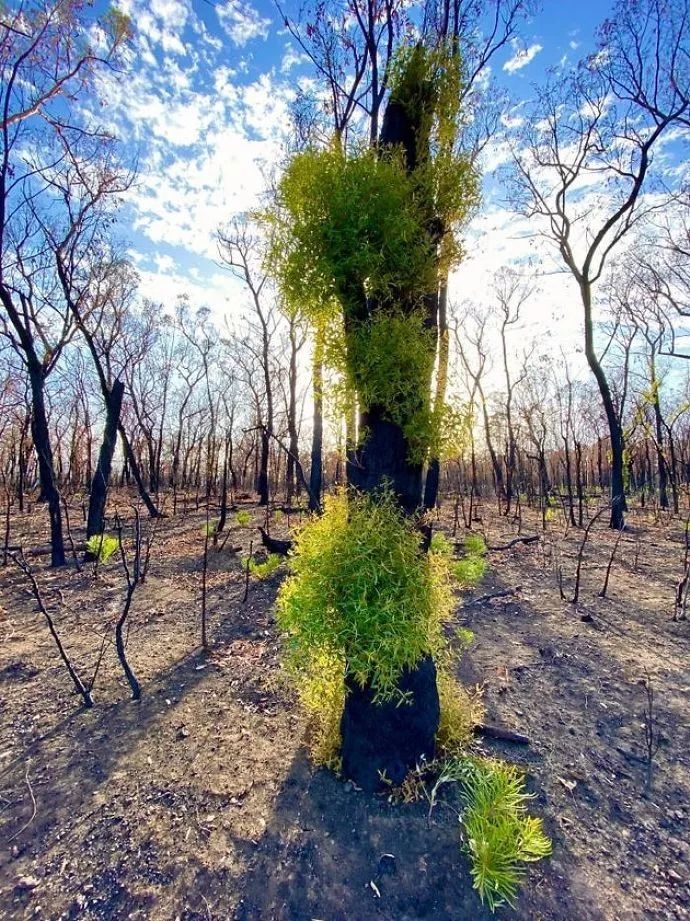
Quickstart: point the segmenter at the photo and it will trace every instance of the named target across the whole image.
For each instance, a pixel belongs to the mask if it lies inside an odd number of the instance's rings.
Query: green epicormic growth
[[[453,601],[446,556],[421,553],[419,532],[406,520],[390,492],[372,496],[353,495],[348,498],[345,492],[326,498],[323,516],[312,519],[298,534],[290,561],[291,577],[282,587],[278,603],[278,622],[287,635],[287,665],[300,676],[313,674],[315,659],[342,662],[343,671],[362,685],[370,683],[379,700],[392,699],[398,692],[395,685],[403,668],[415,666],[424,655],[438,653],[444,644],[441,623],[449,617]]]
[[[432,412],[429,405],[436,346],[435,296],[449,269],[461,255],[456,231],[478,202],[478,178],[468,158],[458,152],[460,67],[458,55],[416,47],[401,51],[390,74],[390,103],[405,113],[414,132],[414,152],[397,145],[346,152],[338,141],[326,149],[309,149],[296,155],[289,163],[278,186],[274,208],[263,216],[270,229],[271,245],[269,263],[289,310],[299,310],[328,341],[327,358],[345,379],[348,391],[356,394],[361,411],[373,409],[403,427],[416,461],[428,450],[444,418],[438,407]]]
[[[347,322],[367,318],[367,302],[397,304],[403,295],[408,299],[420,299],[433,283],[432,249],[411,176],[407,172],[400,151],[392,150],[382,154],[371,149],[349,156],[336,144],[325,150],[311,149],[297,155],[288,165],[279,185],[271,259],[284,296],[288,302],[297,305],[314,323],[341,310]]]

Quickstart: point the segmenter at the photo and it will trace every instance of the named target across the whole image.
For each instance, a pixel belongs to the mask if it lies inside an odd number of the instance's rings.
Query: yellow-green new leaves
[[[441,623],[449,616],[453,603],[447,558],[420,552],[420,534],[404,516],[390,493],[368,496],[353,495],[348,498],[345,492],[326,498],[324,515],[311,519],[298,534],[290,561],[291,576],[282,586],[278,603],[278,621],[287,636],[287,665],[299,675],[312,675],[314,658],[320,656],[345,662],[348,673],[359,683],[370,682],[382,701],[396,695],[396,682],[403,668],[414,666],[424,654],[437,652],[443,645]]]
[[[444,386],[437,405],[431,410],[431,390],[436,349],[436,298],[450,268],[460,259],[461,248],[457,233],[478,202],[478,177],[470,160],[458,150],[462,72],[457,49],[416,46],[400,50],[389,73],[390,105],[406,113],[414,149],[404,150],[402,145],[347,151],[336,141],[325,150],[309,149],[292,157],[278,185],[273,207],[261,216],[270,238],[268,268],[278,282],[287,312],[299,312],[308,319],[324,343],[331,367],[339,373],[346,393],[355,395],[361,412],[376,407],[384,416],[400,425],[407,438],[411,463],[442,456],[444,445],[457,442],[460,431],[457,418],[450,419],[442,407]],[[450,437],[442,431],[452,420],[454,429]]]
[[[526,807],[532,796],[525,792],[523,775],[514,766],[495,760],[467,759],[462,766],[462,791],[465,807],[461,817],[467,849],[471,860],[474,887],[492,911],[503,903],[514,904],[524,871],[523,865],[543,858],[551,854],[551,842],[544,833],[541,820],[527,814]]]
[[[279,185],[276,208],[270,216],[273,227],[270,263],[286,301],[299,307],[317,325],[324,313],[343,311],[346,322],[363,314],[367,299],[395,303],[419,299],[434,286],[435,267],[431,242],[425,226],[425,216],[414,193],[414,185],[397,151],[384,156],[370,149],[349,158],[336,146],[323,151],[309,150],[295,156],[288,166]]]

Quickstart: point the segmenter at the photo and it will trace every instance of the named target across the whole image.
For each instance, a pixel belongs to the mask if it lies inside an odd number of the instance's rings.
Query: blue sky
[[[216,316],[240,317],[244,293],[217,261],[215,234],[219,225],[256,204],[273,164],[280,160],[290,101],[300,82],[314,79],[310,66],[302,60],[275,7],[264,0],[119,0],[119,6],[131,16],[136,36],[127,75],[121,79],[105,78],[100,91],[105,103],[98,111],[98,118],[107,122],[121,139],[125,153],[138,156],[138,179],[121,214],[120,235],[142,278],[142,293],[171,310],[178,295],[186,293],[194,306],[209,306]],[[521,37],[492,61],[492,75],[509,93],[516,106],[529,98],[550,69],[568,65],[592,49],[594,31],[611,7],[600,0],[582,0],[576,4],[546,1],[544,9],[521,27]],[[471,256],[457,272],[452,297],[482,301],[492,271],[513,261],[542,255],[531,231],[506,207],[494,170],[506,160],[505,142],[498,136],[485,156],[485,207],[468,232]],[[545,280],[524,322],[537,330],[549,322],[557,333],[558,347],[580,344],[580,317],[576,290],[561,276]],[[285,11],[295,16],[298,4],[286,2]]]

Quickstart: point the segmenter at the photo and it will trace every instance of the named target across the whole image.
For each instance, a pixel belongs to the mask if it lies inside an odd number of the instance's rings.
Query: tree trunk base
[[[408,772],[424,759],[432,760],[435,754],[436,738],[440,715],[440,707],[436,679],[436,668],[432,658],[426,655],[414,670],[404,670],[398,683],[400,691],[411,694],[411,702],[400,704],[395,700],[382,704],[373,704],[374,693],[369,685],[363,688],[348,680],[348,692],[341,722],[343,774],[368,793],[387,789],[390,783],[397,785],[402,783]]]

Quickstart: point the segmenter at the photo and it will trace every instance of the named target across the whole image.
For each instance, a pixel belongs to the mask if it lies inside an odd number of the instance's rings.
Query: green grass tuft
[[[453,544],[440,530],[433,533],[430,545],[430,552],[450,557],[453,552]]]
[[[201,535],[206,536],[213,537],[217,532],[218,527],[219,523],[219,519],[211,519],[201,527]]]
[[[481,580],[485,573],[487,565],[484,558],[475,556],[467,556],[453,564],[453,572],[461,587],[466,588],[470,588],[476,586]]]
[[[487,548],[485,540],[480,534],[470,533],[464,538],[464,548],[467,555],[480,556],[485,556],[487,552]]]
[[[468,534],[463,541],[464,553],[462,558],[453,564],[453,574],[462,588],[471,588],[476,586],[484,576],[487,567],[486,554],[487,550],[485,541],[481,535],[473,534]]]
[[[236,521],[238,525],[243,527],[247,526],[251,523],[252,519],[251,513],[245,510],[241,510],[236,513]]]

